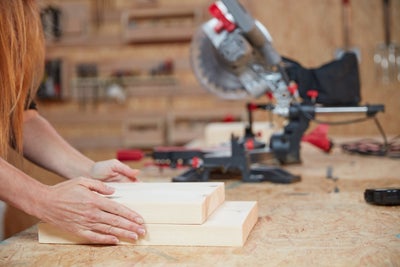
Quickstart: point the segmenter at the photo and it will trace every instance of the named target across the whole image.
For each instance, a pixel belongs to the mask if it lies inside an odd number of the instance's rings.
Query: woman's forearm
[[[79,178],[66,181],[53,186],[44,185],[14,167],[0,157],[0,199],[17,208],[46,222],[83,237],[92,242],[97,243],[114,244],[118,243],[120,237],[135,240],[144,235],[146,231],[143,225],[143,219],[135,212],[120,204],[101,195],[110,195],[115,191],[100,181],[84,178]]]
[[[90,177],[90,170],[95,162],[86,157],[70,145],[63,139],[49,123],[34,110],[29,110],[25,112],[23,141],[24,139],[24,147],[23,151],[26,158],[38,165],[69,179],[81,176]]]
[[[42,202],[37,198],[46,196],[46,191],[48,186],[43,184],[36,180],[30,177],[26,174],[13,166],[6,161],[0,157],[0,182],[1,186],[0,195],[0,199],[17,208],[33,216],[40,217],[36,208],[39,206],[37,202]]]

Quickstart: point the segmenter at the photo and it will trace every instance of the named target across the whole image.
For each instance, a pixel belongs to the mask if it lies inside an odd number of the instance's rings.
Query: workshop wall
[[[70,126],[65,127],[64,119],[79,114],[87,117],[88,122],[95,120],[101,125],[102,120],[109,121],[110,115],[118,128],[111,133],[103,132],[105,136],[118,136],[123,139],[123,126],[138,117],[145,117],[147,126],[153,121],[153,129],[165,129],[153,144],[163,142],[182,143],[195,136],[187,132],[188,139],[173,140],[171,136],[177,128],[178,118],[173,123],[175,114],[186,114],[185,128],[191,128],[190,114],[194,114],[192,121],[200,122],[193,127],[200,129],[205,122],[223,119],[232,114],[237,117],[244,113],[244,101],[233,102],[221,100],[203,90],[192,74],[189,61],[190,35],[192,31],[184,32],[192,26],[196,26],[208,18],[206,8],[212,2],[207,0],[170,1],[164,0],[120,0],[116,1],[104,0],[100,1],[78,0],[61,1],[57,0],[40,0],[43,9],[50,5],[61,10],[63,27],[62,37],[58,39],[53,36],[48,36],[47,55],[49,59],[62,59],[63,90],[60,94],[62,102],[44,102],[40,104],[42,113],[49,118],[67,139],[75,142],[78,146],[87,142],[86,138],[79,141],[77,136],[82,136],[81,128],[74,133]],[[343,47],[342,12],[341,0],[301,0],[265,0],[261,1],[249,0],[241,0],[251,13],[267,27],[273,38],[276,49],[283,55],[299,62],[306,67],[317,67],[335,58],[335,49]],[[386,112],[378,115],[386,133],[393,135],[400,133],[399,115],[400,109],[400,82],[392,82],[384,83],[378,79],[373,59],[375,49],[384,39],[382,3],[378,0],[351,0],[351,44],[359,49],[361,57],[360,66],[361,85],[363,103],[385,104]],[[345,135],[376,135],[380,133],[370,120],[362,123],[344,126],[330,127],[330,133]],[[150,10],[156,19],[149,17],[136,23],[155,24],[149,34],[133,31],[127,39],[126,31],[132,30],[132,25],[124,23],[122,18],[128,14],[134,16],[143,16],[144,10]],[[96,77],[102,81],[103,89],[96,92],[90,90],[91,85],[79,83],[78,76],[90,75],[90,69],[78,72],[79,66],[88,67],[96,65]],[[391,1],[391,26],[392,40],[397,41],[400,37],[400,1]],[[124,87],[125,95],[121,96],[117,90],[112,94],[109,89],[111,78],[117,74],[123,73],[130,77],[132,83]],[[174,31],[170,29],[170,38],[161,39],[167,27],[171,25],[181,30],[181,36],[176,36]],[[188,12],[193,16],[179,21],[179,12]],[[269,118],[266,114],[256,113],[256,120],[262,120]],[[342,120],[353,116],[330,117],[324,120]],[[163,20],[157,16],[171,11],[169,19]],[[100,143],[112,143],[110,139],[104,138]],[[160,117],[165,117],[164,125],[160,127]],[[169,70],[165,69],[171,61],[173,67]],[[113,145],[123,145],[114,141]],[[139,125],[136,129],[144,129]]]

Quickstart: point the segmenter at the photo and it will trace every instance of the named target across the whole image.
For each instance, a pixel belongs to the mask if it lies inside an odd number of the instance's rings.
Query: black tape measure
[[[396,205],[400,205],[400,188],[378,188],[374,189],[366,189],[364,193],[364,197],[366,202],[371,204],[378,205],[384,205],[389,206]]]

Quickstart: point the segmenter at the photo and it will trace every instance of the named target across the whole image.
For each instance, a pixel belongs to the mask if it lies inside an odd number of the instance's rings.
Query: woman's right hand
[[[84,238],[93,243],[110,244],[117,244],[120,238],[136,240],[141,236],[145,236],[145,229],[143,219],[140,215],[126,207],[101,195],[112,195],[115,190],[102,182],[97,180],[86,178],[76,178],[49,187],[45,194],[38,196],[37,217],[46,222]]]

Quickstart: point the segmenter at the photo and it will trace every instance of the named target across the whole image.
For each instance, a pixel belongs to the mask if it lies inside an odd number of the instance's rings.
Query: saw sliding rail
[[[300,154],[300,143],[303,135],[309,126],[310,121],[315,120],[316,114],[342,114],[361,113],[366,114],[366,118],[375,116],[379,112],[384,112],[384,105],[372,105],[348,107],[321,107],[312,105],[292,104],[289,109],[289,117],[288,115],[289,123],[284,128],[283,133],[274,134],[271,136],[270,143],[270,147],[278,161],[283,164],[297,163],[301,163]]]
[[[381,111],[384,111],[384,106],[382,105],[370,105],[372,106],[367,106],[347,107],[315,107],[313,111],[317,114],[340,114],[357,113],[374,114]]]

